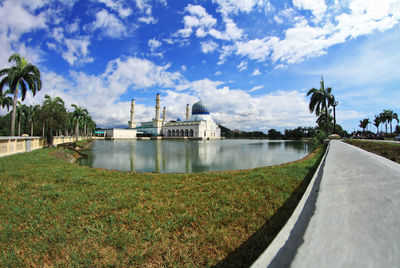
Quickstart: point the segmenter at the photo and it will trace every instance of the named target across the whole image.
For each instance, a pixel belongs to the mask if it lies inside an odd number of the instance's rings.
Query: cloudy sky
[[[315,116],[309,113],[307,90],[318,86],[322,75],[339,102],[337,109],[338,122],[349,131],[357,130],[359,120],[367,117],[372,118],[386,108],[400,113],[400,0],[197,0],[192,1],[162,0],[58,0],[2,0],[0,4],[0,68],[8,67],[8,56],[17,52],[39,67],[42,73],[43,89],[33,98],[29,95],[26,104],[41,103],[45,94],[62,97],[68,106],[74,103],[88,109],[100,127],[127,126],[131,98],[136,100],[136,120],[140,122],[154,117],[155,94],[161,93],[161,106],[166,106],[169,119],[184,118],[186,103],[192,104],[200,99],[208,105],[215,120],[230,128],[267,131],[272,128],[281,129],[315,125]]]

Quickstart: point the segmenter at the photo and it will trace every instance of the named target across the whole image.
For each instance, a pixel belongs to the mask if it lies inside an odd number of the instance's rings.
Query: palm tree
[[[381,122],[382,118],[379,116],[375,115],[374,123],[373,123],[374,125],[377,129],[377,135],[379,132],[379,126],[382,121]]]
[[[318,126],[318,127],[323,128],[324,125],[326,125],[326,121],[327,115],[326,117],[325,111],[322,111],[319,116],[317,120],[316,121],[316,122]],[[332,125],[332,124],[333,116],[332,118],[331,113],[332,109],[328,109],[328,124],[331,125]]]
[[[34,125],[33,124],[35,115],[38,113],[40,106],[38,105],[32,106],[34,105],[29,105],[31,106],[27,106],[24,112],[28,122],[29,122],[30,126],[30,136],[33,136],[33,129]]]
[[[91,137],[93,132],[96,128],[96,124],[93,120],[91,116],[89,114],[88,119],[87,127],[90,132],[90,135]]]
[[[36,92],[40,90],[42,86],[39,69],[35,66],[29,63],[26,59],[22,57],[18,54],[14,54],[9,57],[9,62],[15,61],[16,65],[9,68],[5,68],[0,71],[0,77],[4,76],[0,82],[0,92],[5,85],[9,85],[10,91],[14,94],[13,105],[13,109],[11,123],[11,136],[15,136],[15,124],[16,108],[19,91],[21,88],[22,101],[24,101],[26,94],[28,90],[32,91],[34,97]]]
[[[74,121],[73,114],[72,112],[68,112],[68,114],[66,124],[65,131],[64,135],[68,137],[70,132],[72,135],[72,130],[74,126]]]
[[[360,124],[359,126],[363,129],[363,133],[365,132],[365,128],[367,128],[367,127],[370,123],[369,119],[367,117],[366,119],[360,120]]]
[[[383,110],[382,114],[381,112],[380,115],[382,124],[383,123],[385,123],[385,129],[386,134],[388,133],[387,130],[387,123],[388,125],[390,115],[389,114],[389,110]]]
[[[18,136],[21,136],[20,131],[20,127],[21,123],[22,115],[24,115],[27,108],[28,107],[24,104],[20,104],[22,103],[18,102],[18,106],[16,108],[16,115],[18,122]]]
[[[392,111],[394,110],[384,110],[384,111],[386,115],[387,122],[389,123],[390,127],[390,133],[392,133],[392,121],[395,120],[399,123],[399,121],[398,114],[394,112]]]
[[[81,120],[85,115],[86,114],[88,114],[88,112],[87,110],[77,106],[77,105],[74,104],[70,105],[74,108],[73,115],[73,117],[75,121],[75,136],[78,137],[79,135],[79,123]]]
[[[0,87],[0,105],[2,108],[7,107],[7,110],[8,112],[10,107],[13,103],[13,101],[11,97],[6,95],[12,94],[10,90],[7,90],[3,93]]]
[[[312,88],[308,91],[307,96],[311,95],[309,106],[310,113],[315,111],[316,116],[319,116],[322,112],[324,109],[326,118],[325,122],[326,134],[327,136],[328,134],[329,128],[328,121],[329,123],[328,115],[329,117],[328,108],[333,104],[334,100],[334,97],[331,92],[332,92],[332,88],[330,87],[325,88],[323,77],[321,77],[320,85],[320,89]]]
[[[59,97],[52,98],[48,95],[45,95],[45,99],[42,106],[41,115],[43,119],[44,123],[46,127],[46,133],[47,139],[49,146],[52,146],[53,139],[53,135],[54,135],[56,131],[64,128],[67,120],[67,113],[66,109],[64,105],[64,101]]]

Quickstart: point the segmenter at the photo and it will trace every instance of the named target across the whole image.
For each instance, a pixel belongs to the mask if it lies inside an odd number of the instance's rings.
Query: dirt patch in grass
[[[350,144],[358,147],[367,151],[377,154],[395,162],[400,163],[400,144],[398,143],[386,142],[372,141],[356,140],[347,140],[346,142]]]
[[[67,151],[62,149],[59,149],[49,152],[50,155],[58,159],[65,161],[69,163],[75,163],[79,157],[79,154],[76,153],[71,151],[67,152]]]

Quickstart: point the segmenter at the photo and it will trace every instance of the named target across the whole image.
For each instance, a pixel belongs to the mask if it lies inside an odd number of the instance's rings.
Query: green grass
[[[94,139],[90,139],[90,138],[88,139],[80,140],[76,142],[77,145],[83,148],[90,148],[90,147],[94,141]]]
[[[400,144],[391,142],[373,141],[357,140],[351,139],[345,141],[348,142],[348,143],[363,149],[370,152],[377,154],[393,161],[400,163]]]
[[[301,197],[323,154],[322,150],[302,160],[290,164],[243,171],[184,174],[131,173],[90,168],[66,163],[53,157],[51,153],[54,149],[43,149],[37,151],[0,158],[0,267],[16,266],[177,266],[247,266],[253,262],[271,241],[286,221]]]

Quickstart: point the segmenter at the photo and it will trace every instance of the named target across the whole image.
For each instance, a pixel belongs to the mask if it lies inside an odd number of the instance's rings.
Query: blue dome
[[[210,113],[208,109],[204,103],[203,104],[201,100],[192,105],[192,115],[196,115],[205,114],[207,115],[210,114]]]

